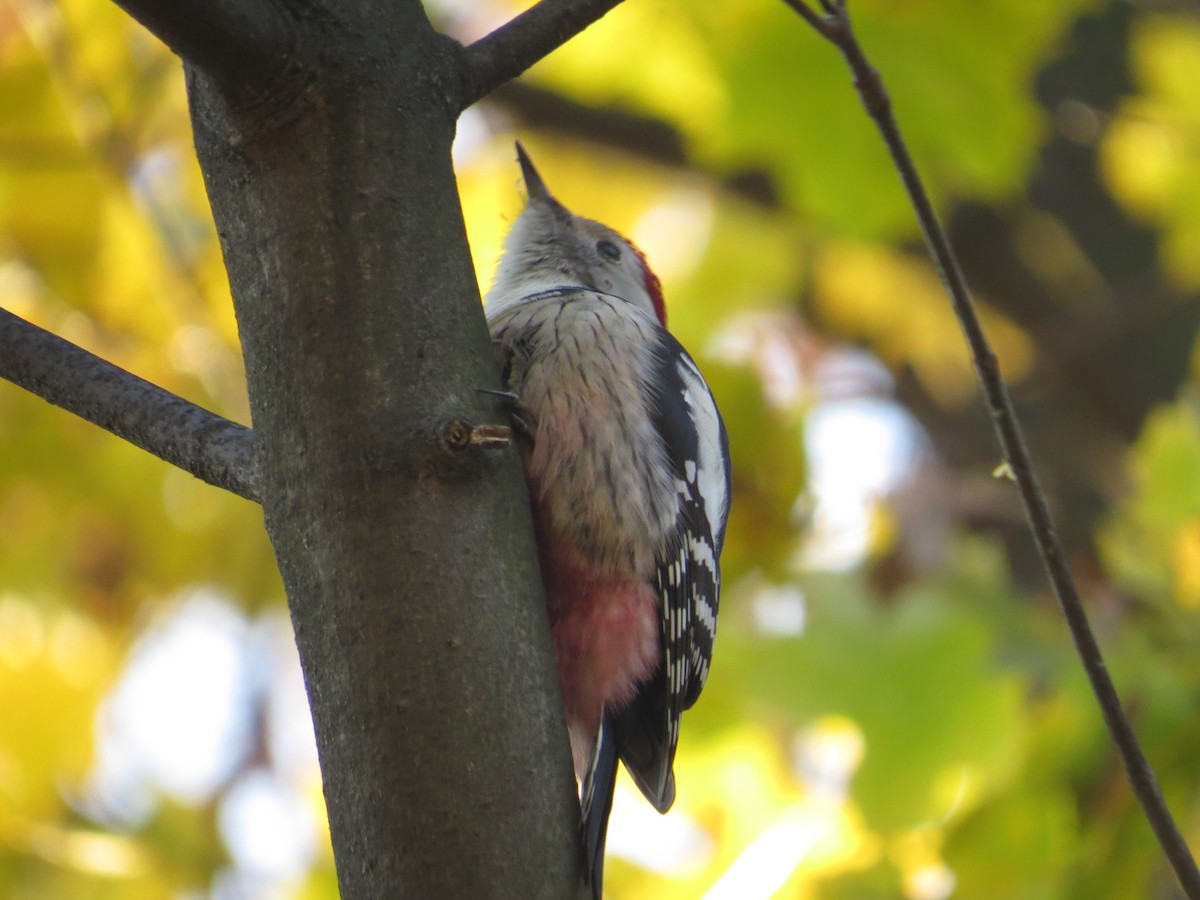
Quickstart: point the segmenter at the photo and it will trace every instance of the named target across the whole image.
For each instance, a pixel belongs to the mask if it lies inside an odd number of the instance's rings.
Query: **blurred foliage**
[[[1153,16],[1138,22],[1130,49],[1132,67],[1142,92],[1123,103],[1106,144],[1106,171],[1115,192],[1134,214],[1144,217],[1162,228],[1164,262],[1169,272],[1192,287],[1200,287],[1200,174],[1195,163],[1200,142],[1200,100],[1194,87],[1200,76],[1200,21],[1193,17]]]
[[[455,157],[479,279],[485,286],[521,197],[510,141],[518,131],[553,189],[570,207],[620,228],[644,247],[667,287],[672,327],[700,360],[727,415],[736,470],[720,643],[705,699],[691,712],[678,761],[679,804],[662,820],[622,793],[610,836],[609,895],[615,898],[1114,898],[1174,896],[1171,878],[1129,793],[1052,598],[1022,574],[1019,515],[973,387],[971,368],[885,151],[858,105],[840,59],[778,2],[628,2],[528,74],[532,94],[501,94],[464,115]],[[1058,514],[1068,521],[1074,562],[1112,669],[1186,836],[1200,845],[1200,656],[1200,353],[1194,351],[1200,234],[1200,16],[1113,0],[855,0],[855,20],[984,304],[983,317],[1029,422]],[[336,889],[293,655],[275,638],[283,597],[258,511],[9,386],[0,397],[0,893],[10,897],[335,896]],[[0,0],[0,304],[222,415],[247,420],[235,323],[190,138],[179,63],[113,5],[99,0]],[[882,447],[822,444],[830,413],[862,411],[865,400],[910,425],[889,477],[873,475]],[[522,6],[497,0],[430,0],[431,15],[464,41],[484,34]],[[292,862],[263,862],[244,829],[281,833],[297,822]],[[212,775],[174,782],[162,760],[211,743]],[[222,635],[195,661],[165,637],[205,626]],[[238,709],[218,737],[194,737],[206,702]],[[178,686],[162,677],[163,658],[188,666]],[[572,116],[545,114],[547,99],[568,103]]]

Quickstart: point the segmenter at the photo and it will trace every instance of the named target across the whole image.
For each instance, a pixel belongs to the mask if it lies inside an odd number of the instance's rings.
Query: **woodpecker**
[[[641,251],[611,228],[574,214],[553,197],[519,143],[515,146],[529,200],[510,230],[485,307],[492,339],[523,435],[519,444],[529,490],[555,655],[576,773],[580,781],[584,870],[595,899],[601,897],[604,845],[619,758],[647,800],[662,814],[675,802],[674,762],[682,713],[696,702],[708,674],[716,628],[722,550],[730,501],[730,466],[727,433],[712,395],[695,362],[668,330],[662,289]]]

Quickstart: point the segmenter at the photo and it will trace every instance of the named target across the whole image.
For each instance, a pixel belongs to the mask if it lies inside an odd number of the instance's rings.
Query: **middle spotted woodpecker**
[[[730,465],[726,431],[709,388],[692,358],[668,331],[661,287],[638,248],[606,226],[573,214],[551,195],[519,143],[516,148],[529,199],[510,231],[486,307],[492,339],[525,436],[521,444],[558,671],[576,772],[581,782],[582,834],[586,873],[594,898],[601,895],[604,845],[619,758],[651,805],[664,814],[675,800],[674,762],[682,713],[696,702],[709,671],[717,618],[721,555],[730,500]]]

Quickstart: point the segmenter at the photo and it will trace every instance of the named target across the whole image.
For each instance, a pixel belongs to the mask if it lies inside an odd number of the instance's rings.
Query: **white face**
[[[560,286],[581,286],[619,297],[658,318],[647,284],[647,272],[641,255],[626,239],[602,224],[575,215],[553,199],[531,198],[511,229],[505,243],[505,251],[486,302],[493,312],[539,290]]]

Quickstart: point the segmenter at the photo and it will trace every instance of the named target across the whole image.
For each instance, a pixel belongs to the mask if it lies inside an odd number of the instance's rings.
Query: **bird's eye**
[[[607,240],[602,240],[597,243],[596,248],[600,254],[612,261],[618,261],[621,257],[621,249],[614,243]]]

